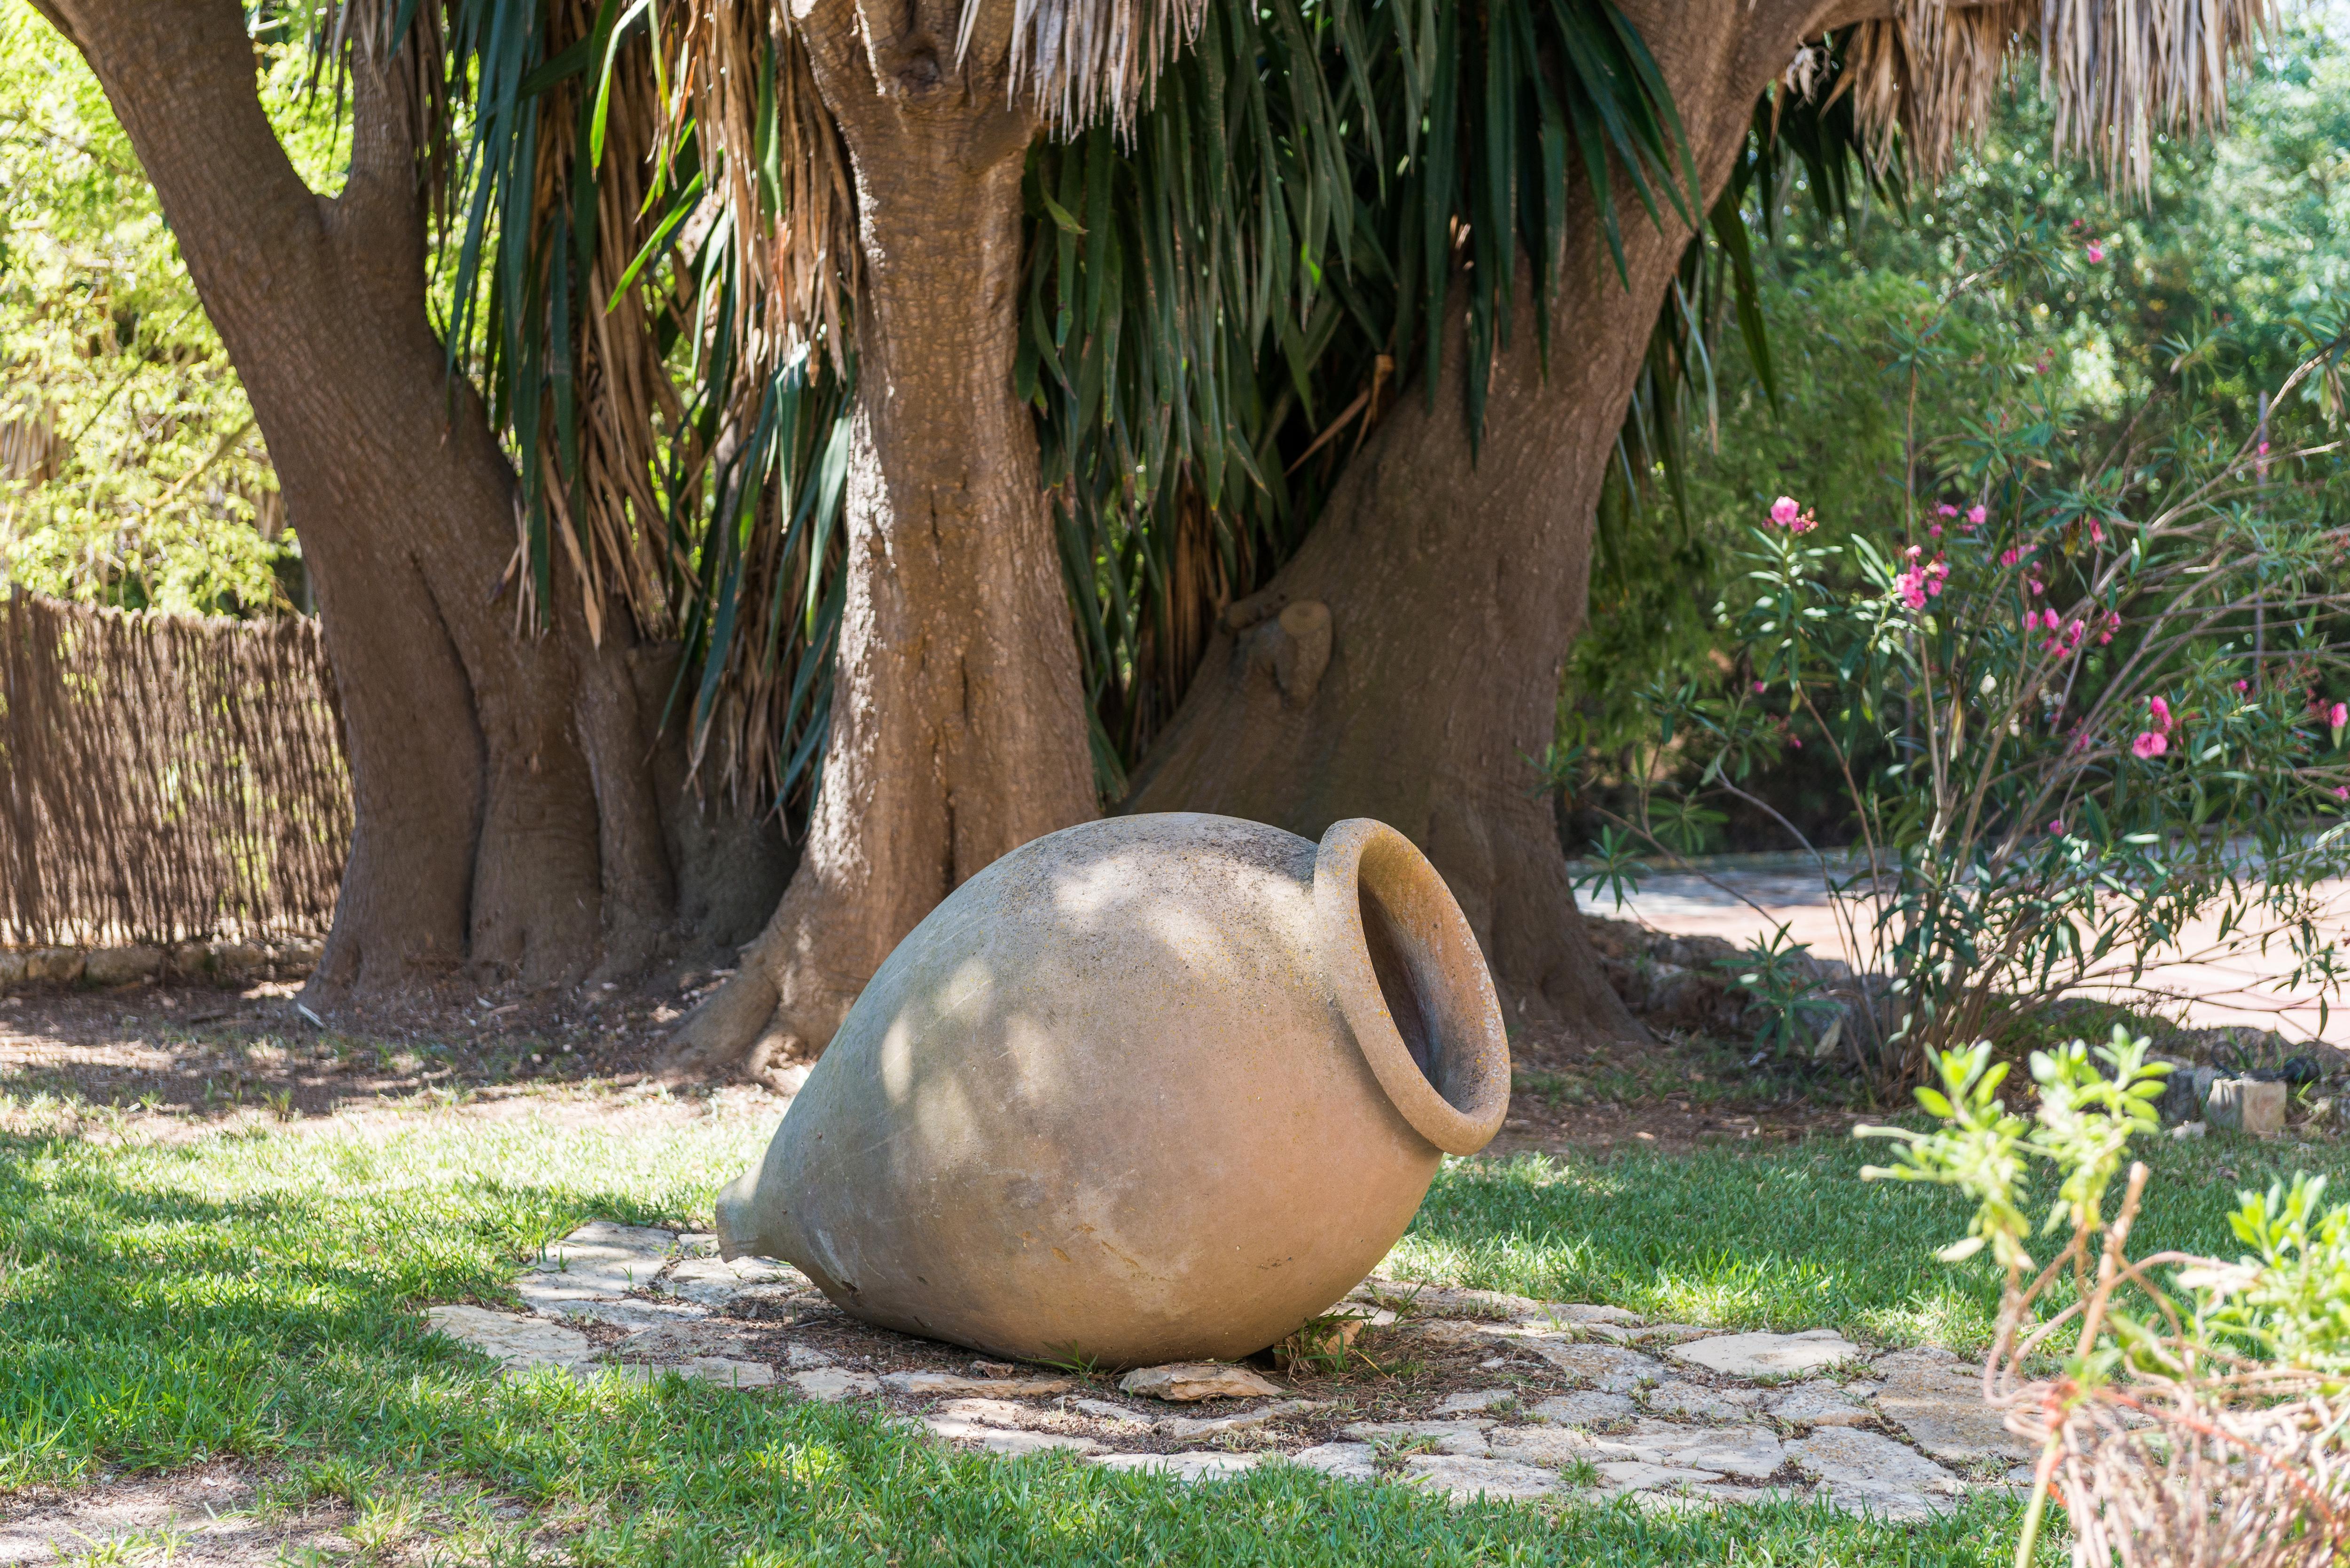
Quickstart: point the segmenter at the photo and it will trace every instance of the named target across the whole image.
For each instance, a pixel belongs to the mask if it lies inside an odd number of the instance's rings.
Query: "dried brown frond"
[[[624,605],[640,636],[672,637],[681,607],[678,577],[667,557],[666,504],[653,486],[665,431],[674,431],[682,410],[655,330],[658,306],[643,288],[619,286],[663,213],[648,200],[656,173],[654,157],[663,109],[649,50],[621,49],[612,64],[604,153],[598,169],[583,168],[575,131],[583,96],[598,90],[593,76],[572,78],[538,96],[541,147],[531,208],[533,224],[546,230],[554,216],[577,211],[576,194],[584,181],[592,188],[596,211],[593,248],[578,290],[568,354],[579,421],[574,467],[567,476],[551,387],[540,429],[550,529],[577,580],[591,637],[600,641],[612,601]],[[594,36],[598,8],[593,0],[551,0],[546,14],[550,54]]]
[[[2156,133],[2208,131],[2225,124],[2228,66],[2251,47],[2274,18],[2272,0],[2000,0],[1969,6],[1942,0],[1898,0],[1893,17],[1860,23],[1849,45],[1846,76],[1870,156],[1881,169],[1893,154],[1897,127],[1912,173],[1929,180],[1948,171],[1956,147],[1987,127],[1992,96],[2010,55],[2030,46],[2040,53],[2042,91],[2054,105],[2056,156],[2085,155],[2112,184],[2147,196]]]
[[[846,145],[815,84],[805,47],[791,26],[788,7],[781,4],[688,0],[671,45],[667,134],[675,140],[691,128],[699,140],[714,221],[726,226],[712,241],[733,247],[743,286],[754,294],[736,317],[745,381],[756,384],[801,345],[813,344],[839,364],[849,348],[842,307],[857,292],[860,261],[853,180]],[[773,82],[775,152],[764,170],[760,159],[764,88]]]
[[[1068,137],[1107,118],[1123,137],[1162,69],[1197,36],[1206,16],[1206,0],[1017,0],[1008,58],[1013,93],[1027,88],[1038,114],[1057,134]],[[987,0],[965,0],[958,52],[968,55],[974,23]]]

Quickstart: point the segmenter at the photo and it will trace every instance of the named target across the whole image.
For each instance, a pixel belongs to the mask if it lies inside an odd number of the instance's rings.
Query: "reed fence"
[[[323,931],[331,915],[353,823],[336,693],[316,622],[300,617],[251,622],[95,608],[18,591],[0,601],[0,941],[21,944],[165,943],[210,937]]]

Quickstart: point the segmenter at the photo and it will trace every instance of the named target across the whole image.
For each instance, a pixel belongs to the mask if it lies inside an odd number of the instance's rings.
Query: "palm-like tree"
[[[779,790],[817,785],[792,888],[693,1035],[704,1055],[821,1044],[880,955],[952,884],[1024,838],[1090,815],[1138,762],[1125,809],[1224,809],[1312,832],[1337,815],[1382,815],[1429,848],[1476,923],[1512,1005],[1599,1032],[1631,1029],[1581,947],[1558,846],[1523,763],[1548,741],[1559,661],[1581,616],[1594,503],[1623,437],[1671,432],[1627,405],[1701,374],[1693,234],[1751,161],[1757,100],[1877,157],[1933,161],[1979,121],[2003,59],[2036,45],[2070,144],[2140,180],[2147,130],[2209,120],[2260,2],[1657,1],[991,0],[722,5],[708,0],[350,0],[320,41],[351,95],[352,179],[331,201],[300,188],[259,113],[236,0],[35,0],[89,56],[148,167],[255,404],[319,580],[359,790],[359,830],[320,991],[403,981],[420,961],[492,963],[546,979],[637,968],[680,943],[740,939],[773,908],[780,865],[753,820]],[[428,315],[428,240],[457,256],[452,318]],[[697,764],[715,803],[690,807],[682,774]],[[1805,96],[1797,55],[1834,68]]]

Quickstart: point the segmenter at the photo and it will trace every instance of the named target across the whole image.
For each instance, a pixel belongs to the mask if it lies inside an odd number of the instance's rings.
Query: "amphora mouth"
[[[1424,856],[1403,836],[1376,820],[1357,818],[1335,823],[1319,840],[1313,887],[1318,942],[1339,1006],[1381,1086],[1404,1119],[1437,1149],[1458,1156],[1475,1153],[1492,1138],[1506,1114],[1511,1081],[1507,1044],[1495,992],[1472,932],[1448,888]]]

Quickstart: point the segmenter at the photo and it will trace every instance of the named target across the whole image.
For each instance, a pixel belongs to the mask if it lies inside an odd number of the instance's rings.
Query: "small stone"
[[[1760,1397],[1757,1391],[1744,1388],[1719,1390],[1684,1380],[1669,1379],[1646,1396],[1647,1410],[1657,1416],[1676,1416],[1703,1419],[1737,1420],[1750,1417]]]
[[[1284,1457],[1289,1460],[1340,1480],[1376,1480],[1375,1449],[1371,1445],[1357,1441],[1320,1444]]]
[[[2245,1078],[2222,1078],[2212,1082],[2205,1104],[2205,1118],[2212,1129],[2236,1131],[2261,1137],[2275,1137],[2282,1132],[2288,1096],[2287,1085],[2282,1082],[2264,1082]]]
[[[1684,1428],[1659,1449],[1661,1458],[1678,1467],[1761,1479],[1775,1473],[1785,1461],[1783,1444],[1775,1434],[1758,1428]]]
[[[1581,1344],[1553,1337],[1534,1336],[1523,1340],[1524,1346],[1576,1381],[1607,1392],[1624,1394],[1660,1381],[1665,1368],[1657,1359],[1619,1346]]]
[[[786,1346],[786,1365],[794,1369],[808,1369],[830,1366],[836,1364],[836,1357],[818,1348],[794,1343]]]
[[[1164,1417],[1156,1422],[1155,1431],[1176,1440],[1198,1440],[1238,1431],[1256,1428],[1287,1415],[1302,1413],[1320,1408],[1320,1403],[1302,1400],[1289,1400],[1266,1406],[1258,1410],[1213,1418]]]
[[[571,1366],[588,1361],[594,1350],[583,1334],[534,1317],[464,1305],[445,1305],[428,1308],[424,1315],[432,1330],[495,1359],[509,1371],[538,1366]]]
[[[1592,1436],[1587,1441],[1596,1452],[1615,1459],[1668,1465],[1677,1468],[1761,1477],[1773,1473],[1784,1460],[1783,1448],[1776,1435],[1756,1428],[1699,1428],[1644,1420],[1625,1432]]]
[[[162,970],[165,955],[161,948],[144,945],[91,950],[85,957],[82,978],[88,984],[104,987],[122,985],[153,977]]]
[[[1711,1334],[1713,1331],[1706,1326],[1675,1323],[1628,1326],[1609,1324],[1590,1324],[1589,1332],[1597,1337],[1618,1345],[1668,1345]]]
[[[517,1291],[538,1315],[559,1318],[587,1319],[638,1331],[673,1326],[710,1317],[709,1308],[677,1301],[649,1301],[637,1298],[558,1295],[550,1299],[545,1293],[532,1288],[535,1276],[526,1276],[516,1284]]]
[[[1716,1479],[1705,1471],[1635,1460],[1618,1460],[1597,1464],[1596,1468],[1608,1495],[1642,1491],[1667,1487],[1703,1484]]]
[[[1591,1428],[1627,1420],[1636,1413],[1632,1398],[1621,1394],[1603,1392],[1579,1392],[1546,1398],[1532,1407],[1530,1414],[1542,1420],[1576,1428]]]
[[[596,1293],[615,1296],[650,1286],[672,1252],[677,1233],[663,1230],[626,1226],[600,1220],[589,1222],[547,1248],[548,1262],[533,1273],[555,1275],[564,1284],[584,1294]]]
[[[25,955],[24,977],[27,981],[62,986],[74,984],[83,979],[87,958],[81,950],[64,948],[35,949]]]
[[[1801,1500],[1802,1492],[1784,1488],[1753,1487],[1714,1481],[1684,1483],[1676,1490],[1634,1492],[1631,1500],[1634,1505],[1648,1511],[1683,1512],[1713,1511],[1727,1507],[1774,1505]]]
[[[1118,1383],[1120,1392],[1149,1396],[1174,1402],[1193,1402],[1210,1398],[1278,1396],[1284,1390],[1248,1368],[1226,1364],[1203,1362],[1167,1365],[1128,1372]]]
[[[789,1374],[788,1380],[806,1397],[821,1402],[835,1403],[852,1397],[872,1397],[879,1393],[879,1380],[872,1374],[835,1367],[824,1367]]]
[[[1154,1417],[1123,1406],[1107,1401],[1089,1398],[1066,1400],[1066,1406],[1069,1409],[1103,1420],[1147,1428],[1151,1425]]]
[[[713,1257],[691,1257],[673,1265],[654,1287],[662,1293],[714,1308],[724,1308],[749,1287],[782,1283],[804,1290],[813,1283],[790,1265],[748,1257],[730,1261]]]
[[[1456,1501],[1470,1501],[1483,1498],[1523,1500],[1551,1496],[1561,1490],[1560,1477],[1550,1470],[1510,1460],[1444,1454],[1410,1456],[1405,1459],[1403,1479],[1409,1483],[1447,1492]]]
[[[952,1399],[939,1407],[935,1413],[942,1417],[1014,1428],[1034,1426],[1042,1413],[1003,1399],[978,1397]]]
[[[1972,1466],[1997,1459],[2022,1460],[2036,1458],[2039,1448],[2006,1429],[2001,1413],[1984,1402],[1981,1368],[1950,1358],[1904,1352],[1878,1358],[1873,1369],[1883,1380],[1875,1400],[1877,1410],[1927,1454],[1948,1464]]]
[[[1880,1434],[1850,1428],[1826,1428],[1786,1447],[1800,1470],[1820,1482],[1836,1506],[1848,1511],[1871,1514],[1892,1521],[1911,1521],[1953,1508],[1960,1485],[1957,1477],[1920,1454]]]
[[[1768,1414],[1784,1425],[1800,1430],[1811,1428],[1866,1425],[1872,1417],[1869,1411],[1836,1386],[1820,1379],[1798,1384],[1775,1392],[1764,1404]]]
[[[1791,1334],[1754,1333],[1709,1338],[1674,1346],[1668,1354],[1677,1359],[1727,1376],[1744,1377],[1782,1376],[1803,1374],[1861,1356],[1863,1351],[1834,1331],[1823,1329]]]
[[[1513,1403],[1519,1398],[1517,1390],[1510,1388],[1494,1388],[1457,1393],[1447,1397],[1434,1407],[1434,1413],[1439,1416],[1471,1413]]]
[[[1121,1454],[1093,1457],[1087,1461],[1110,1470],[1166,1475],[1188,1484],[1226,1479],[1255,1468],[1268,1457],[1259,1454],[1183,1453],[1180,1454]]]
[[[1101,1445],[1092,1439],[1066,1434],[1004,1429],[954,1417],[932,1416],[924,1418],[924,1426],[935,1436],[953,1441],[975,1444],[988,1452],[1010,1457],[1055,1450],[1087,1454],[1100,1452]]]
[[[1413,1439],[1431,1439],[1441,1453],[1459,1456],[1484,1455],[1489,1449],[1484,1433],[1495,1424],[1486,1419],[1463,1419],[1377,1423],[1357,1423],[1343,1428],[1343,1436],[1360,1441],[1386,1439],[1392,1443]]]
[[[894,1392],[913,1396],[945,1397],[970,1395],[1038,1397],[1067,1393],[1076,1386],[1069,1378],[1040,1378],[1009,1381],[973,1378],[933,1370],[887,1374],[881,1379],[882,1386]]]
[[[1486,1436],[1494,1455],[1523,1462],[1562,1468],[1579,1460],[1596,1460],[1606,1457],[1591,1434],[1576,1428],[1555,1427],[1518,1427],[1497,1428]]]
[[[632,1334],[606,1353],[613,1359],[638,1362],[678,1362],[699,1356],[749,1358],[751,1340],[747,1333],[710,1323],[664,1324]]]

